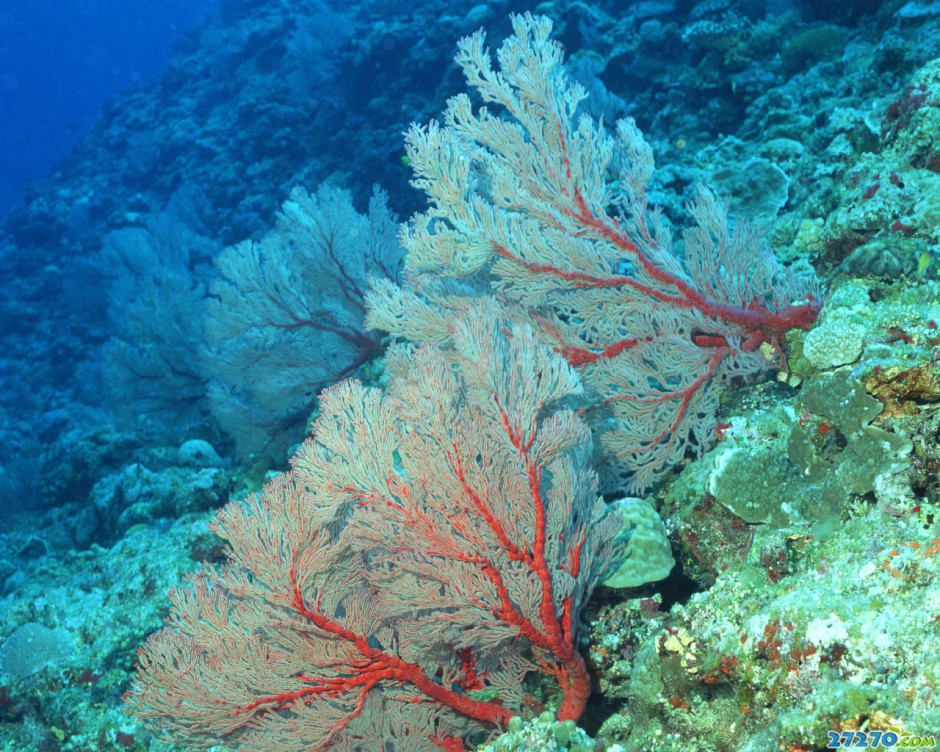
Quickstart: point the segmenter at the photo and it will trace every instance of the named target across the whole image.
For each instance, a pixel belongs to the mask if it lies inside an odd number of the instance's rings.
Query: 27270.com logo
[[[925,749],[936,748],[936,742],[933,735],[915,735],[905,731],[891,731],[875,730],[871,731],[829,731],[826,749],[893,749],[897,748],[912,749],[916,748]]]

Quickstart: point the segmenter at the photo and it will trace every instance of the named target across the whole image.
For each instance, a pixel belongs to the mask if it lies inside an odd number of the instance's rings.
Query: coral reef
[[[674,243],[668,253],[683,264],[696,255],[676,229],[693,226],[698,185],[711,185],[733,216],[763,224],[772,254],[798,278],[818,272],[828,289],[815,329],[776,334],[775,379],[756,384],[733,374],[699,420],[705,442],[672,457],[641,499],[622,500],[624,556],[611,556],[610,583],[582,605],[576,646],[585,659],[592,692],[580,725],[554,719],[560,694],[554,678],[532,670],[502,736],[474,737],[482,749],[706,752],[823,749],[832,733],[885,731],[924,742],[938,733],[940,573],[940,313],[937,158],[940,29],[936,2],[660,0],[615,4],[559,0],[541,4],[566,52],[568,74],[588,95],[571,116],[609,124],[631,117],[658,159],[643,193]],[[401,217],[428,210],[422,195],[406,185],[415,164],[400,136],[410,122],[428,123],[460,85],[458,67],[450,64],[455,40],[484,26],[494,40],[510,32],[509,12],[527,9],[514,0],[487,4],[430,2],[417,7],[372,0],[338,9],[299,0],[220,0],[218,14],[182,39],[164,74],[114,101],[74,151],[0,228],[0,439],[0,670],[0,752],[180,752],[121,709],[139,645],[164,622],[169,590],[203,561],[219,570],[226,552],[207,522],[228,499],[261,489],[289,450],[240,458],[205,398],[207,373],[196,367],[207,342],[200,302],[215,281],[221,248],[278,236],[276,213],[294,188],[348,190],[352,209],[361,216],[378,181]],[[369,386],[392,390],[397,375],[380,360],[385,343],[372,331],[373,352],[356,373]],[[613,169],[595,204],[611,217],[624,186]],[[478,173],[471,192],[502,200],[501,183]],[[245,368],[246,389],[267,390],[266,373]],[[691,374],[679,368],[658,389],[681,388]],[[314,389],[288,412],[304,422]],[[717,332],[710,326],[687,331],[701,344]],[[573,308],[559,318],[567,328],[583,325]],[[474,684],[462,664],[451,687]],[[620,253],[616,273],[631,274],[629,256]]]

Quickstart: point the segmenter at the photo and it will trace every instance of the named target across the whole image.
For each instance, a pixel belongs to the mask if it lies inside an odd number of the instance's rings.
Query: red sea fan
[[[575,647],[580,609],[608,561],[617,556],[617,517],[607,516],[590,463],[590,431],[564,402],[581,389],[576,373],[525,325],[503,326],[489,305],[456,322],[452,333],[458,370],[435,347],[397,348],[388,355],[391,380],[388,395],[348,380],[324,392],[314,433],[294,458],[293,469],[247,500],[230,504],[221,511],[213,529],[228,542],[228,566],[207,566],[174,594],[169,626],[149,640],[139,655],[139,674],[126,699],[131,710],[173,740],[201,750],[219,742],[243,750],[396,750],[403,752],[464,749],[462,739],[483,736],[504,726],[523,703],[525,675],[536,671],[550,676],[558,687],[558,718],[579,719],[589,694],[589,676]]]

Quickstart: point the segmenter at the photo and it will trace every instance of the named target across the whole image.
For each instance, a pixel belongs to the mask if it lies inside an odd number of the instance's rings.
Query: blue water
[[[195,20],[216,5],[216,0],[81,0],[6,0],[0,8],[0,219],[22,198],[26,183],[44,177],[94,122],[103,104],[127,88],[156,77],[170,58],[172,44]]]

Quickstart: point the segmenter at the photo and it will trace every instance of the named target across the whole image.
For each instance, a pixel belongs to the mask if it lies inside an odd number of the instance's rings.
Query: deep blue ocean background
[[[483,27],[493,50],[511,32],[510,14],[537,9],[525,2],[341,0],[3,0],[0,17],[0,752],[178,751],[121,709],[139,645],[164,622],[168,590],[205,560],[220,565],[226,556],[207,524],[217,510],[283,471],[309,428],[321,390],[349,376],[384,387],[385,334],[361,328],[369,274],[403,281],[397,227],[428,204],[413,179],[403,134],[410,124],[437,120],[450,97],[468,88],[453,60],[457,40]],[[936,0],[551,0],[536,7],[551,18],[570,73],[589,93],[579,111],[607,125],[632,116],[651,146],[657,163],[646,197],[662,210],[680,256],[697,186],[707,184],[728,200],[732,218],[756,223],[779,261],[813,283],[825,305],[815,331],[780,338],[781,376],[737,379],[722,398],[715,427],[649,492],[678,565],[666,581],[640,589],[604,591],[586,608],[585,649],[596,686],[584,724],[603,749],[714,752],[824,749],[826,729],[901,725],[916,733],[934,732],[940,671],[940,356],[940,2]],[[726,495],[772,478],[771,510],[722,498],[711,474],[731,445],[748,463]],[[284,228],[297,205],[317,206],[332,243],[303,243]],[[676,688],[643,694],[631,665],[643,653],[650,686]],[[811,520],[786,516],[802,505],[830,510]],[[362,250],[365,236],[384,251]]]
[[[218,5],[214,0],[153,0],[131,4],[117,0],[87,0],[63,3],[46,0],[23,2],[11,0],[0,9],[0,219],[23,199],[25,183],[43,178],[100,116],[102,105],[128,88],[154,79],[167,64],[173,42],[198,18]]]

